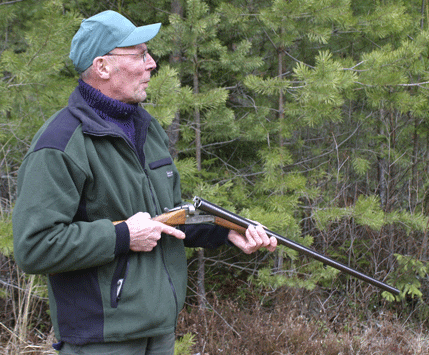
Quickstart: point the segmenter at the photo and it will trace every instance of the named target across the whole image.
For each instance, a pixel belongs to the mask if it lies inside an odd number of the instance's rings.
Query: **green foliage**
[[[261,67],[263,63],[262,58],[253,56],[249,56],[250,51],[252,46],[251,42],[247,40],[244,40],[234,45],[233,51],[229,51],[221,50],[220,63],[226,70],[229,70],[235,72],[248,72]]]
[[[358,199],[354,207],[355,208],[347,207],[343,208],[335,207],[328,208],[315,211],[314,217],[320,230],[325,229],[328,223],[341,220],[343,218],[354,218],[356,223],[359,225],[364,225],[378,231],[385,223],[384,214],[380,207],[380,202],[378,198],[374,196],[365,197],[361,195]]]
[[[369,160],[362,158],[356,157],[353,161],[353,167],[357,174],[363,176],[361,175],[365,175],[368,172],[370,168],[370,164]]]
[[[266,95],[274,95],[274,94],[278,95],[280,91],[288,89],[291,85],[289,80],[282,79],[277,77],[264,79],[259,77],[255,75],[247,75],[243,83],[250,89],[254,91],[259,94]]]
[[[363,19],[364,23],[362,29],[366,35],[377,38],[384,38],[393,35],[402,33],[405,31],[410,30],[412,17],[407,13],[407,9],[403,4],[401,0],[396,3],[392,2],[385,4],[377,4],[372,12]]]
[[[337,1],[333,0],[318,1],[306,0],[302,1],[298,0],[288,1],[275,0],[270,7],[261,11],[261,18],[265,25],[272,31],[278,33],[274,40],[282,46],[290,46],[295,39],[305,35],[310,41],[324,44],[328,42],[332,33],[332,25],[342,28],[352,21],[352,17],[350,9],[350,0]]]
[[[191,92],[185,88],[181,89],[177,71],[169,66],[163,66],[151,79],[150,84],[147,90],[148,97],[147,99],[148,103],[143,104],[146,110],[162,124],[165,128],[170,125],[176,112],[183,106],[183,102],[191,101]]]
[[[316,59],[316,66],[312,69],[299,62],[294,70],[296,78],[300,83],[300,85],[293,94],[293,96],[302,109],[302,114],[305,118],[305,122],[311,126],[318,124],[325,120],[340,121],[342,114],[341,107],[344,103],[343,92],[352,88],[358,77],[351,71],[344,70],[344,69],[339,61],[334,60],[330,51],[320,52]]]
[[[2,22],[4,34],[3,50],[0,56],[0,66],[2,74],[0,81],[0,124],[5,135],[6,139],[0,138],[0,144],[4,147],[3,152],[8,152],[7,158],[11,167],[19,162],[23,155],[20,144],[29,142],[36,131],[48,117],[66,104],[69,95],[75,85],[67,57],[69,50],[68,46],[64,46],[64,41],[69,43],[80,20],[77,14],[70,12],[63,15],[61,1],[41,1],[30,4],[17,3],[10,7],[1,6],[0,11],[4,11],[8,14]],[[10,40],[8,36],[9,32],[15,33]],[[30,13],[26,6],[31,6]]]
[[[13,239],[12,220],[11,216],[3,216],[0,220],[0,253],[6,256],[10,256],[13,252]]]
[[[257,278],[250,276],[248,280],[258,287],[276,289],[285,286],[293,288],[303,288],[309,291],[314,290],[317,285],[321,285],[329,287],[335,279],[339,272],[339,270],[329,267],[324,267],[322,263],[313,261],[298,269],[295,263],[287,263],[287,271],[277,273],[273,274],[271,269],[265,268],[259,270]]]
[[[349,219],[353,218],[356,224],[363,226],[367,226],[374,230],[378,231],[383,227],[389,225],[398,225],[402,227],[407,234],[416,231],[425,232],[428,222],[428,218],[422,214],[416,213],[412,214],[405,211],[400,212],[396,211],[389,213],[385,213],[381,210],[379,197],[371,196],[366,197],[361,195],[356,202],[355,206],[346,207],[342,208],[338,207],[333,207],[317,210],[314,214],[314,218],[320,231],[328,227],[328,223],[337,222],[344,218]]]
[[[71,2],[55,0],[28,0],[0,6],[0,38],[2,45],[0,55],[0,179],[4,175],[16,177],[16,171],[32,136],[44,121],[65,104],[76,83],[77,76],[68,59],[69,43],[82,18],[107,9],[119,10],[137,24],[163,22],[162,30],[148,45],[160,68],[152,78],[144,107],[166,127],[180,113],[177,167],[180,171],[184,200],[197,195],[263,224],[275,231],[309,247],[321,232],[326,234],[330,254],[346,260],[352,255],[359,267],[388,270],[385,260],[395,253],[390,278],[402,292],[402,296],[421,297],[421,282],[427,265],[416,256],[428,224],[426,215],[428,118],[428,43],[427,16],[420,13],[422,3],[416,1],[284,0],[241,2],[191,0],[174,2],[79,0]],[[280,246],[276,255],[285,259],[283,269],[273,272],[274,257],[268,254],[261,269],[252,280],[261,287],[302,287],[311,291],[317,285],[330,286],[336,272]],[[0,227],[2,253],[11,253],[12,228],[7,216]],[[359,238],[331,243],[336,227],[339,235],[346,234],[341,228],[359,229]],[[196,112],[200,115],[201,147],[196,147]],[[197,165],[195,154],[198,148],[202,154],[201,171]],[[380,255],[368,255],[380,245]],[[184,12],[175,11],[171,5],[179,5]]]
[[[197,342],[193,339],[195,339],[195,335],[190,333],[186,333],[180,340],[176,340],[174,350],[174,354],[179,355],[190,355],[192,350],[192,346]]]
[[[391,274],[389,278],[394,285],[401,291],[400,295],[394,296],[387,292],[383,292],[383,297],[390,301],[396,300],[398,301],[408,296],[412,298],[421,298],[423,295],[420,289],[421,287],[421,280],[426,278],[429,271],[429,267],[428,263],[417,259],[411,256],[407,256],[395,254],[398,264],[398,266],[395,271]]]
[[[202,92],[198,94],[193,94],[193,100],[192,104],[193,108],[196,108],[200,110],[211,110],[215,109],[224,104],[227,98],[228,94],[224,89],[220,88],[214,88],[216,89],[211,89],[207,91]]]
[[[194,189],[194,186],[202,183],[201,178],[198,173],[198,168],[197,170],[196,162],[194,158],[188,158],[186,159],[176,160],[175,163],[178,170],[180,174],[182,191],[183,195],[192,197],[192,193]]]
[[[406,211],[394,211],[386,215],[386,223],[399,226],[403,229],[407,236],[414,232],[419,232],[423,234],[426,233],[427,228],[428,224],[428,217],[420,213],[410,213]]]
[[[354,210],[352,215],[358,225],[365,225],[375,230],[380,230],[384,223],[384,213],[380,206],[380,202],[378,197],[374,196],[365,197],[361,195],[358,199],[355,205]]]
[[[232,204],[229,194],[233,185],[231,181],[224,184],[216,184],[212,185],[208,183],[203,182],[194,189],[194,196],[199,196],[232,212],[236,212],[235,208]]]
[[[223,105],[221,105],[215,110],[210,110],[205,114],[205,118],[206,122],[204,126],[206,136],[204,140],[206,143],[213,142],[218,142],[224,140],[230,139],[234,139],[241,134],[238,126],[234,119],[234,112],[230,109]],[[225,98],[224,104],[226,100],[225,96]]]

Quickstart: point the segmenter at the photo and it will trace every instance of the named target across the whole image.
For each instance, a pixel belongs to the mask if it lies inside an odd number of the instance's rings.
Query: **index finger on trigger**
[[[175,237],[179,239],[185,239],[185,233],[173,227],[165,225],[165,226],[162,231],[163,232],[170,235]]]

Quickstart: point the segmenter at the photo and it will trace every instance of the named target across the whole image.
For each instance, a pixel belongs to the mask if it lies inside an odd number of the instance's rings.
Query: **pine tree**
[[[7,218],[10,205],[15,197],[16,172],[31,139],[34,134],[47,118],[67,103],[67,98],[74,85],[74,72],[67,59],[69,46],[64,46],[64,41],[70,41],[79,22],[78,16],[73,13],[63,14],[63,7],[61,1],[31,1],[0,4],[1,45],[2,49],[0,56],[0,124],[2,128],[0,134],[0,211],[2,217]],[[0,236],[3,245],[7,246],[11,252],[12,237],[10,228],[10,234]]]
[[[180,121],[181,143],[176,149],[182,149],[190,144],[194,145],[196,172],[204,179],[215,177],[215,181],[221,179],[209,173],[203,167],[213,159],[203,161],[204,144],[217,142],[221,139],[229,140],[238,135],[237,127],[234,118],[233,111],[225,106],[229,93],[214,80],[219,72],[226,71],[233,73],[249,67],[254,68],[261,64],[260,60],[246,57],[251,45],[248,41],[239,42],[233,52],[219,41],[217,29],[220,24],[220,15],[217,11],[211,12],[209,7],[204,1],[196,0],[188,0],[184,9],[184,18],[178,14],[172,14],[169,18],[169,26],[165,26],[163,32],[155,39],[152,47],[155,54],[164,56],[174,53],[181,58],[170,64],[178,68],[182,83],[187,84],[192,88],[192,95],[183,100],[185,104],[181,108]],[[199,250],[199,300],[200,306],[204,307],[204,255],[202,250]],[[194,194],[211,194],[214,190],[206,184],[201,184],[199,188],[194,185],[193,190]],[[188,157],[187,162],[193,162],[189,158],[189,153],[181,153],[182,158]]]

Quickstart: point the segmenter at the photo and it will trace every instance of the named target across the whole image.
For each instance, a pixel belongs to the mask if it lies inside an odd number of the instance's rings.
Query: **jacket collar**
[[[106,135],[122,137],[128,141],[129,139],[121,129],[116,125],[103,119],[89,106],[80,93],[78,88],[76,88],[69,97],[68,107],[70,111],[82,124],[82,129],[83,133],[96,136],[108,136]],[[151,117],[144,109],[139,106],[133,116],[138,126],[147,128],[150,125]]]

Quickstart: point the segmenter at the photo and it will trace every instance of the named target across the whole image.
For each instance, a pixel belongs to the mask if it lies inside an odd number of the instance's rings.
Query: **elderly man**
[[[18,174],[18,197],[13,216],[15,258],[24,271],[48,275],[51,315],[58,343],[54,345],[63,354],[173,354],[177,318],[185,299],[187,276],[184,245],[215,248],[230,241],[248,254],[264,247],[272,251],[276,248],[276,238],[269,238],[261,227],[249,227],[244,236],[217,226],[207,225],[191,225],[181,230],[152,220],[151,217],[182,204],[179,175],[168,152],[168,138],[158,122],[137,104],[146,99],[146,91],[155,62],[148,52],[146,43],[159,32],[160,23],[137,27],[119,13],[106,11],[83,21],[71,44],[70,57],[80,75],[79,84],[70,97],[68,105],[48,120],[35,136]],[[117,220],[126,220],[118,224],[112,224]]]

